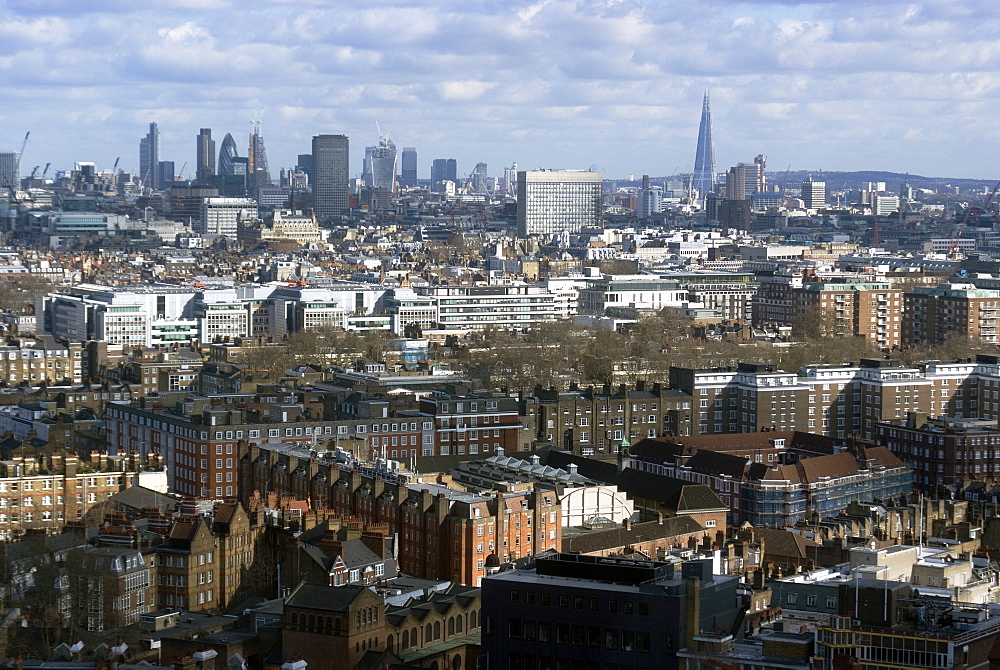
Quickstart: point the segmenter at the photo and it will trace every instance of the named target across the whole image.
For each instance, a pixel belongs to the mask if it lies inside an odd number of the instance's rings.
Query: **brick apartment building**
[[[710,434],[771,431],[809,431],[842,440],[854,435],[873,440],[878,421],[905,417],[910,411],[973,417],[980,414],[979,391],[1000,389],[1000,367],[997,356],[979,356],[976,361],[935,362],[907,368],[897,361],[866,358],[856,365],[803,367],[797,373],[780,371],[774,365],[742,363],[735,368],[697,369],[672,367],[670,373],[671,387],[693,396],[693,434]],[[1000,410],[990,409],[991,415],[1000,415]]]
[[[265,492],[307,500],[312,508],[329,510],[341,516],[359,518],[366,526],[384,524],[399,537],[398,565],[402,572],[419,577],[449,579],[458,583],[475,585],[485,576],[491,559],[498,564],[533,555],[550,548],[559,549],[562,535],[560,502],[555,493],[539,489],[491,495],[465,493],[437,484],[421,483],[397,469],[378,464],[369,466],[312,453],[305,449],[279,445],[248,446],[240,459],[241,490]]]
[[[891,349],[900,346],[904,307],[902,292],[889,282],[843,280],[821,281],[810,278],[779,276],[762,283],[753,303],[753,324],[759,326],[778,323],[812,327],[819,336],[854,336],[863,337],[880,348]]]
[[[224,610],[247,595],[246,591],[253,588],[251,571],[262,567],[270,572],[271,566],[253,566],[264,528],[257,519],[253,519],[240,504],[216,504],[210,519],[200,515],[182,514],[172,521],[167,522],[165,542],[153,548],[155,571],[155,592],[156,608],[177,608],[192,611]]]
[[[397,600],[360,585],[333,587],[302,582],[286,599],[282,616],[281,650],[286,659],[296,655],[313,670],[338,670],[342,668],[366,667],[369,660],[373,667],[403,666],[408,667],[447,668],[453,670],[476,667],[479,647],[468,635],[477,639],[482,619],[480,613],[481,602],[479,589],[453,585],[429,594],[409,592]]]
[[[617,452],[623,440],[633,443],[637,440],[666,434],[690,435],[692,431],[692,397],[683,391],[664,388],[657,383],[648,387],[640,381],[633,390],[625,386],[580,389],[572,385],[567,392],[537,387],[531,397],[521,398],[521,411],[536,428],[536,440],[549,442],[580,455],[608,454]]]
[[[876,438],[879,444],[884,444],[914,470],[917,488],[927,493],[934,493],[938,486],[947,486],[971,480],[978,480],[993,484],[1000,483],[1000,433],[995,419],[981,419],[929,418],[926,414],[912,413],[903,420],[880,422],[876,428]]]
[[[141,457],[134,454],[123,457],[110,457],[95,453],[89,460],[81,460],[76,454],[55,453],[34,457],[15,455],[12,460],[0,462],[0,540],[14,539],[28,531],[58,533],[69,523],[81,521],[90,509],[105,502],[109,497],[126,488],[139,471],[148,468],[157,468],[159,464],[155,457]]]
[[[138,623],[141,616],[153,610],[153,599],[149,592],[151,584],[151,571],[141,552],[133,548],[107,547],[87,547],[69,551],[67,563],[67,578],[69,582],[68,606],[77,610],[80,617],[86,616],[86,630],[99,631],[118,628]]]
[[[491,453],[497,448],[515,448],[522,432],[516,399],[506,397],[441,395],[420,402],[419,408],[394,411],[389,401],[365,398],[344,388],[288,388],[278,385],[258,385],[256,392],[206,396],[177,392],[145,396],[134,406],[113,404],[106,409],[108,446],[114,452],[143,448],[160,455],[166,465],[171,488],[182,495],[231,500],[238,498],[237,455],[239,444],[300,444],[320,448],[343,441],[367,445],[369,455],[383,455],[400,460],[435,455]]]
[[[998,343],[998,318],[1000,314],[1000,291],[977,288],[974,284],[958,283],[949,283],[931,287],[916,287],[914,291],[903,295],[905,315],[902,342],[907,345],[940,344],[951,338],[968,338],[994,344]]]

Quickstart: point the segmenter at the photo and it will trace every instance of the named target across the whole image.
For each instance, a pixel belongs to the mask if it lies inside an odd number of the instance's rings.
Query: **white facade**
[[[576,233],[585,227],[601,227],[603,223],[603,194],[602,173],[577,170],[542,170],[517,172],[518,234],[522,238],[531,235],[552,235],[562,233]]]
[[[220,235],[235,238],[237,234],[237,226],[241,217],[253,219],[258,217],[258,211],[257,202],[250,198],[234,198],[213,197],[205,198],[202,204],[200,228],[198,232],[208,235]]]

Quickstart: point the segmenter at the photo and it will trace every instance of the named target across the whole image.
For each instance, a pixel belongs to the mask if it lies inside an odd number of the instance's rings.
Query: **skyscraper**
[[[5,192],[11,189],[20,189],[19,161],[19,154],[15,151],[0,151],[0,192]]]
[[[518,171],[517,176],[517,213],[518,235],[523,238],[533,234],[550,235],[561,233],[578,233],[583,227],[601,227],[603,222],[602,200],[603,196],[602,173],[578,170],[536,170],[532,171]]]
[[[378,146],[372,148],[371,160],[372,182],[372,187],[385,189],[388,193],[394,193],[396,189],[396,169],[397,153],[396,146],[386,134],[380,137]]]
[[[826,206],[826,201],[825,182],[820,182],[814,181],[810,178],[809,180],[802,183],[801,190],[801,195],[804,205],[807,210],[823,210]]]
[[[247,173],[248,189],[268,188],[272,186],[264,143],[261,133],[261,112],[257,111],[252,119],[252,130],[249,138],[248,163]]]
[[[472,187],[474,192],[479,193],[486,193],[488,190],[487,182],[488,178],[488,170],[486,162],[478,162],[475,167],[472,174]]]
[[[215,173],[215,142],[211,136],[211,129],[202,127],[196,139],[197,159],[196,181],[201,182],[207,182]]]
[[[155,189],[160,187],[159,178],[159,136],[158,125],[154,122],[150,122],[148,134],[140,142],[140,155],[139,164],[140,178],[144,184]]]
[[[702,197],[714,188],[716,177],[714,148],[710,107],[709,100],[709,94],[706,90],[704,98],[696,151],[693,180],[692,186],[698,190]]]
[[[236,174],[234,166],[234,160],[238,155],[236,143],[231,133],[227,133],[220,148],[218,162],[218,174],[222,176],[231,176]]]
[[[415,147],[403,147],[401,157],[401,172],[400,185],[406,187],[415,187],[417,184],[417,153]]]
[[[346,135],[319,135],[312,138],[313,180],[313,194],[315,215],[319,219],[340,214],[349,208],[349,141]]]
[[[442,181],[448,181],[457,182],[457,160],[452,158],[447,159],[443,158],[433,159],[431,170],[431,179],[432,185]]]

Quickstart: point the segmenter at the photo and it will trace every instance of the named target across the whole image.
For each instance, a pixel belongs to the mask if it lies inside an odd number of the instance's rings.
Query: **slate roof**
[[[336,612],[346,612],[351,605],[368,587],[357,585],[347,585],[334,587],[301,582],[286,599],[285,607],[309,609]]]
[[[763,539],[765,556],[769,555],[801,559],[807,559],[810,551],[815,552],[821,545],[799,533],[792,532],[781,529],[755,529],[754,533],[757,539]]]
[[[629,529],[622,527],[601,530],[563,538],[562,549],[567,552],[589,553],[601,551],[693,533],[703,532],[704,528],[690,517],[686,516],[665,518],[662,524],[656,521],[635,524]]]
[[[571,462],[577,464],[579,473],[593,480],[615,485],[631,497],[657,501],[664,508],[680,514],[709,510],[729,510],[709,486],[671,477],[625,467],[620,473],[617,464],[574,455],[567,452],[551,450],[542,455],[549,465],[556,467],[563,467]]]
[[[167,514],[172,514],[180,501],[177,497],[161,493],[154,490],[139,486],[132,486],[113,495],[110,499],[113,503],[134,509],[141,510],[147,508],[157,508]]]

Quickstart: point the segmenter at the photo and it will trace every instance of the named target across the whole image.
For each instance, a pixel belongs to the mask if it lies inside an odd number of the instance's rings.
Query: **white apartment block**
[[[207,235],[218,235],[236,238],[239,219],[256,219],[258,215],[257,202],[250,198],[240,198],[210,197],[203,200],[201,210],[201,220],[198,232]]]

